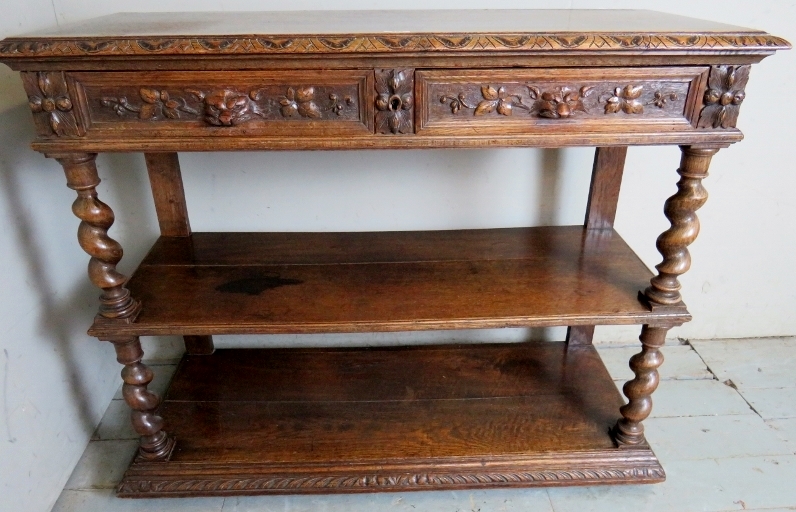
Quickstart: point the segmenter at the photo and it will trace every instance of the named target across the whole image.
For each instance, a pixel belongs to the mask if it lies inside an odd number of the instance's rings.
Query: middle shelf
[[[135,323],[96,322],[89,332],[94,336],[192,334],[198,335],[345,332],[615,324],[640,324],[658,320],[681,322],[691,320],[688,312],[652,312],[636,298],[653,275],[614,230],[586,230],[581,226],[550,227],[433,231],[316,233],[195,233],[188,237],[161,237],[126,285],[144,305]]]

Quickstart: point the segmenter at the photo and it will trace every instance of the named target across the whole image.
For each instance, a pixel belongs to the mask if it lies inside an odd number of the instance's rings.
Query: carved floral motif
[[[375,87],[378,95],[376,101],[376,125],[377,133],[407,134],[413,132],[413,88],[414,84],[413,71],[408,69],[395,69],[391,70],[377,70],[376,75]]]
[[[340,116],[347,105],[353,105],[354,101],[348,94],[341,100],[339,94],[329,93],[329,104],[322,109],[315,100],[315,88],[311,86],[287,87],[284,97],[276,98],[263,98],[263,89],[254,89],[248,92],[243,92],[233,89],[215,89],[208,91],[196,88],[184,90],[190,95],[187,99],[177,93],[151,88],[140,88],[139,93],[142,103],[134,104],[123,96],[105,96],[100,99],[101,106],[113,109],[119,117],[132,113],[137,114],[140,120],[149,120],[180,119],[182,114],[187,114],[191,117],[200,117],[209,124],[215,126],[232,126],[249,121],[258,116],[266,119],[268,110],[275,113],[277,109],[283,118],[300,117],[320,119],[323,111],[329,111]],[[279,108],[270,108],[277,103]]]
[[[708,81],[708,88],[704,97],[704,107],[700,114],[698,125],[701,128],[731,128],[735,127],[741,104],[745,98],[745,89],[749,76],[750,66],[712,66]]]
[[[496,88],[490,85],[481,87],[481,92],[484,99],[476,106],[474,113],[476,116],[490,113],[494,111],[501,115],[510,116],[514,107],[530,110],[529,107],[522,103],[522,98],[518,95],[509,95],[505,87]]]
[[[73,103],[69,96],[66,84],[62,73],[40,72],[29,76],[35,76],[35,87],[28,83],[28,91],[35,89],[34,93],[28,96],[30,110],[36,115],[46,118],[46,124],[54,135],[59,136],[77,134],[77,127],[73,111]],[[29,78],[26,82],[32,82]]]
[[[199,116],[200,112],[188,106],[183,98],[172,99],[167,91],[147,88],[141,88],[138,92],[143,103],[140,107],[130,103],[126,97],[102,97],[101,102],[102,106],[113,108],[117,115],[124,116],[127,112],[138,113],[140,119],[145,120],[160,118],[176,119],[180,118],[180,112],[188,113],[193,116]]]
[[[644,106],[640,99],[643,89],[643,85],[637,85],[628,84],[624,88],[620,87],[615,88],[612,95],[606,99],[605,114],[613,114],[621,111],[627,114],[642,114],[644,110]]]
[[[551,91],[542,91],[538,88],[534,86],[528,86],[529,92],[532,99],[536,100],[533,110],[537,112],[540,117],[555,119],[571,117],[576,111],[587,112],[586,108],[584,107],[583,100],[591,91],[594,87],[584,86],[579,89],[567,87],[559,87]]]
[[[287,89],[285,97],[280,99],[280,111],[283,117],[291,117],[295,115],[308,118],[320,118],[322,114],[319,108],[314,102],[314,88],[310,86],[306,86],[295,89],[292,86]]]

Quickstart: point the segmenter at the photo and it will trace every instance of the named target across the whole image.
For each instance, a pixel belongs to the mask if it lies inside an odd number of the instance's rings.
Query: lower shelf
[[[263,349],[220,350],[209,356],[185,356],[161,405],[167,431],[178,439],[176,448],[169,462],[133,462],[118,487],[119,497],[144,497],[359,492],[660,482],[666,477],[650,447],[616,448],[609,433],[623,401],[594,348],[588,345],[567,350],[563,343],[508,344],[504,345],[453,345],[429,347],[267,350]]]

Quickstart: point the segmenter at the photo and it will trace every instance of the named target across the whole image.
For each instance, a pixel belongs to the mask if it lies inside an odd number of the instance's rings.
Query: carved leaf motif
[[[156,112],[156,108],[154,104],[146,103],[141,106],[139,117],[140,119],[145,120],[151,119],[155,116]]]
[[[308,87],[303,87],[299,88],[297,93],[296,98],[299,102],[304,102],[312,100],[314,96],[314,88],[310,86],[306,86]]]
[[[395,134],[399,133],[400,123],[400,119],[398,115],[394,115],[389,118],[388,123],[390,129],[393,134]]]
[[[643,105],[636,101],[629,101],[624,103],[623,107],[623,111],[628,114],[639,114],[643,113]]]
[[[298,104],[298,112],[300,116],[311,118],[319,118],[323,115],[320,110],[315,103],[311,102],[303,102]]]
[[[60,136],[64,135],[61,129],[61,122],[59,117],[57,113],[51,112],[49,118],[49,122],[52,130],[56,135]]]
[[[49,77],[46,73],[38,73],[38,86],[41,92],[46,96],[51,96],[55,93],[52,90],[52,82]]]
[[[298,106],[293,102],[288,102],[280,108],[280,113],[285,117],[292,117],[293,115],[298,113]]]
[[[154,104],[159,101],[160,96],[157,90],[144,88],[141,88],[139,92],[142,100],[149,104]]]
[[[494,111],[497,105],[498,101],[496,99],[495,101],[483,100],[478,105],[475,110],[474,115],[477,116],[488,114]]]
[[[483,98],[487,100],[498,100],[498,91],[494,87],[490,86],[481,86],[481,90]]]
[[[502,115],[509,116],[512,114],[512,106],[511,102],[503,100],[499,100],[497,107],[497,112]]]
[[[625,99],[638,99],[641,95],[643,87],[642,85],[637,86],[627,85],[624,90],[623,95]]]
[[[608,99],[605,109],[605,112],[608,114],[618,113],[621,109],[621,99],[615,96],[613,96]]]

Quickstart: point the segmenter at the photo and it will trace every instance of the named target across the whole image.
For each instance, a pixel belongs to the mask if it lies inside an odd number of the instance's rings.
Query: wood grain
[[[589,229],[612,229],[614,224],[627,149],[626,145],[616,147],[601,147],[596,150],[592,174],[585,221],[584,225]]]
[[[178,157],[177,153],[146,153],[145,159],[160,229],[161,236],[172,237],[186,237],[190,235],[191,231]]]
[[[99,336],[115,333],[180,334],[290,333],[418,330],[423,329],[558,325],[631,324],[653,321],[678,323],[689,320],[688,313],[653,313],[637,299],[637,293],[652,275],[615,232],[594,233],[579,226],[431,232],[319,234],[305,233],[196,233],[189,239],[162,239],[128,282],[129,289],[147,305],[133,325],[117,326],[96,323],[90,332]]]
[[[320,490],[343,492],[393,486],[406,489],[482,487],[497,484],[497,475],[516,474],[502,485],[531,485],[560,478],[562,482],[653,481],[663,477],[651,452],[640,451],[619,456],[609,432],[622,400],[593,347],[567,352],[563,343],[522,344],[508,345],[281,350],[246,349],[220,350],[210,356],[186,356],[178,369],[160,411],[179,442],[170,462],[164,465],[133,464],[120,485],[123,495],[179,495],[187,489],[214,494],[246,494],[268,492],[319,492],[313,481],[327,481]],[[426,472],[451,477],[418,479],[387,478],[397,473],[407,475]],[[215,488],[214,480],[248,484]],[[369,487],[355,483],[366,475],[373,480]],[[632,478],[634,466],[643,469]],[[162,484],[149,486],[151,477]],[[547,480],[536,476],[547,470]],[[557,451],[555,462],[548,455]]]

